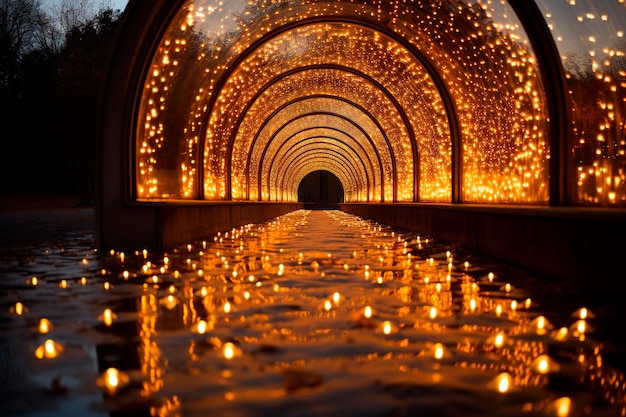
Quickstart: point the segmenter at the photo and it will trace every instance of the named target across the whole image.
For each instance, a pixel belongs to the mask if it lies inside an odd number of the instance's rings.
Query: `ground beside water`
[[[618,416],[626,413],[621,325],[623,307],[573,283],[541,278],[428,236],[395,230],[336,211],[300,211],[260,225],[251,225],[178,248],[168,253],[99,253],[94,250],[94,213],[92,208],[79,208],[69,199],[0,204],[0,414],[9,416],[194,415],[270,416],[313,415],[396,416],[411,415],[444,416],[490,415]],[[109,367],[121,371],[115,390],[104,378]],[[575,314],[584,306],[594,314],[581,325]],[[39,328],[42,317],[51,321],[47,334]]]

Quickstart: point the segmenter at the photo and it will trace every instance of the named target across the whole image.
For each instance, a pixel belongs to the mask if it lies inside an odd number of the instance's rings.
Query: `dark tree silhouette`
[[[36,0],[0,0],[0,53],[2,57],[0,64],[0,98],[2,106],[2,149],[0,163],[1,191],[48,192],[80,195],[82,205],[90,205],[93,199],[95,123],[96,99],[98,95],[108,49],[116,29],[119,13],[109,8],[101,10],[87,20],[73,19],[71,28],[63,29],[69,25],[66,15],[63,22],[57,21],[61,16],[40,9]],[[20,30],[15,34],[14,25],[20,25]]]

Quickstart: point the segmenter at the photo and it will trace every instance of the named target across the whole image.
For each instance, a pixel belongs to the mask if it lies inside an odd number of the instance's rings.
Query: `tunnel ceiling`
[[[466,202],[544,203],[549,199],[550,140],[546,93],[536,57],[514,11],[505,1],[478,0],[418,1],[227,1],[200,0],[179,3],[150,54],[139,96],[135,128],[135,194],[138,199],[173,199],[297,201],[300,181],[313,171],[327,170],[341,181],[347,202],[415,201],[450,202],[457,191]]]

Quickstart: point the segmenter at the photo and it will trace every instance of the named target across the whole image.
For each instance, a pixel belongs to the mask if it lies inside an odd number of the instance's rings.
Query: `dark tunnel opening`
[[[306,208],[315,209],[337,209],[339,204],[344,202],[344,189],[342,184],[338,177],[329,171],[323,170],[317,170],[306,175],[299,184],[298,191],[298,201],[304,203]]]

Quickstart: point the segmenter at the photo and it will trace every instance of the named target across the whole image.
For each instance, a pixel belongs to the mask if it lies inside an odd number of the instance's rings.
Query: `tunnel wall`
[[[473,205],[418,204],[341,204],[340,209],[378,222],[413,231],[444,241],[454,243],[471,250],[539,274],[563,279],[570,278],[583,285],[604,283],[615,285],[624,275],[622,261],[624,254],[623,243],[626,238],[626,213],[608,209],[594,209],[575,207],[513,207]]]
[[[100,228],[108,231],[101,238],[100,247],[105,250],[136,250],[140,248],[160,251],[196,241],[210,239],[218,232],[224,232],[251,223],[259,222],[279,216],[302,207],[300,203],[248,202],[168,202],[166,203],[134,203],[117,212],[131,211],[132,216],[100,217]]]

